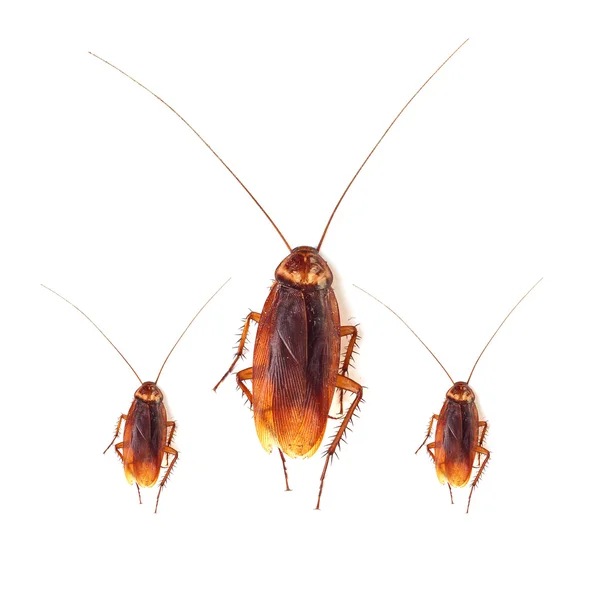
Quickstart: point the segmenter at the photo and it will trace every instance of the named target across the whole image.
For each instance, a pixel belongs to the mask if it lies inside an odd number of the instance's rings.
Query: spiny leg
[[[261,314],[256,312],[250,312],[246,318],[245,321],[235,357],[231,365],[224,375],[212,390],[215,392],[220,385],[233,370],[237,362],[242,356],[244,352],[247,337],[248,337],[250,322],[252,320],[259,324]]]
[[[167,439],[166,445],[170,447],[176,428],[176,422],[174,421],[167,421],[166,425],[167,429],[171,426],[171,430]]]
[[[171,446],[172,441],[176,428],[176,422],[174,421],[167,421],[166,428],[172,427],[167,438],[166,444],[167,446]],[[166,465],[164,466],[168,467],[169,463],[169,454],[164,455],[166,458]]]
[[[434,420],[439,420],[439,415],[435,414],[431,417],[427,431],[426,437],[422,443],[415,452],[416,455],[419,451],[427,441],[429,439],[433,425]]]
[[[166,446],[163,452],[173,455],[173,459],[166,472],[159,486],[159,490],[157,496],[155,508],[155,513],[157,512],[158,504],[161,493],[164,486],[178,458],[178,452],[174,449],[168,446]]]
[[[477,454],[484,454],[485,458],[478,472],[471,485],[471,490],[469,495],[467,508],[466,512],[468,515],[470,504],[471,498],[473,491],[477,484],[481,476],[490,457],[490,452],[485,448],[479,445],[476,449]]]
[[[253,406],[253,401],[252,392],[248,388],[243,382],[246,381],[252,380],[253,376],[253,371],[252,366],[241,371],[236,374],[236,381],[238,386],[249,401],[251,406]]]
[[[123,414],[120,415],[116,428],[115,434],[111,442],[108,446],[104,451],[103,454],[105,454],[108,450],[114,443],[118,436],[120,432],[121,425],[123,421],[126,421],[127,417],[127,415]]]
[[[350,379],[341,375],[337,375],[336,384],[336,388],[342,388],[347,391],[354,393],[356,396],[345,415],[333,438],[332,442],[325,451],[325,462],[320,480],[320,484],[316,509],[320,509],[320,502],[323,489],[324,481],[328,467],[340,444],[356,410],[362,400],[363,394],[363,390],[362,386]]]
[[[340,337],[351,336],[347,346],[344,360],[339,373],[344,377],[346,377],[349,369],[350,364],[358,336],[357,327],[348,325],[340,327]],[[343,415],[343,401],[344,389],[339,389],[339,415]]]
[[[139,502],[141,505],[142,503],[140,488],[137,482],[136,481],[136,486],[138,494]]]
[[[284,473],[286,486],[286,490],[284,491],[292,491],[289,487],[287,470],[286,465],[286,461],[283,453],[281,449],[279,448],[278,447],[280,457],[281,459]]]
[[[488,425],[489,424],[485,421],[480,421],[479,420],[478,427],[483,429],[480,434],[478,445],[482,446],[484,441]],[[477,464],[477,468],[479,468],[481,463],[481,454],[478,453],[477,456],[478,459]]]
[[[124,442],[121,442],[115,445],[115,450],[122,462],[124,461],[122,450],[124,446]]]
[[[435,442],[430,442],[426,447],[427,450],[430,456],[434,462],[435,464],[435,455],[433,451],[435,448]]]

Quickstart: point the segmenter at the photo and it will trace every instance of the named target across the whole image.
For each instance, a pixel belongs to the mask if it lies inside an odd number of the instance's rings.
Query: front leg
[[[245,350],[246,342],[249,332],[250,320],[259,323],[261,314],[256,312],[250,312],[246,318],[236,353],[233,361],[231,365],[224,375],[212,390],[215,392],[220,385],[233,370],[237,362],[243,355]]]
[[[348,325],[340,327],[340,337],[351,336],[347,346],[343,363],[340,369],[340,375],[346,378],[358,338],[358,332],[356,327]],[[340,388],[339,391],[339,415],[343,415],[343,398],[344,390]]]

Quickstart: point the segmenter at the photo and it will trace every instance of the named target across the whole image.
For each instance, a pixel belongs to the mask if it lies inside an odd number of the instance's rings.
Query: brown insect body
[[[143,382],[130,363],[100,328],[80,309],[71,302],[50,288],[44,287],[72,306],[86,318],[103,336],[120,355],[140,382],[141,386],[135,391],[133,400],[127,415],[123,414],[119,417],[113,439],[104,451],[105,454],[114,443],[115,451],[122,461],[125,475],[129,484],[136,484],[139,500],[141,505],[140,486],[146,488],[152,487],[158,482],[163,461],[166,457],[165,472],[160,482],[155,507],[156,513],[161,493],[178,458],[178,452],[171,445],[177,423],[168,420],[162,391],[157,384],[164,367],[172,353],[184,335],[205,307],[224,286],[226,281],[202,307],[196,314],[179,337],[165,359],[154,382]],[[124,421],[123,440],[115,444]],[[169,455],[173,459],[169,465]]]
[[[289,487],[284,454],[291,458],[310,457],[318,450],[325,434],[336,388],[340,389],[340,424],[325,452],[326,458],[322,473],[316,508],[319,508],[323,485],[328,466],[339,445],[358,406],[362,400],[363,387],[346,376],[358,334],[355,326],[340,326],[339,308],[332,285],[334,275],[316,248],[302,246],[292,250],[276,269],[275,280],[261,313],[251,312],[246,319],[234,361],[214,389],[232,372],[237,362],[243,355],[251,321],[258,323],[252,366],[237,373],[235,379],[252,406],[257,435],[262,446],[268,452],[277,447],[282,461],[287,491]],[[343,363],[340,368],[341,336],[351,336]],[[352,392],[356,397],[344,414],[342,391]],[[252,392],[245,384],[252,379]]]
[[[474,394],[470,387],[465,382],[458,382],[446,393],[446,399],[439,414],[439,423],[445,425],[436,427],[435,440],[435,468],[440,483],[447,483],[454,487],[464,487],[470,479],[478,445],[479,417]]]
[[[167,444],[167,416],[161,390],[152,382],[146,382],[136,390],[132,404],[127,415],[123,436],[123,445],[122,449],[124,470],[127,481],[131,484],[136,483],[143,487],[153,487],[158,480],[161,466]]]
[[[416,454],[425,445],[430,456],[434,462],[437,476],[440,483],[448,485],[452,502],[452,487],[465,487],[470,481],[476,458],[480,461],[483,455],[483,461],[478,464],[478,471],[472,482],[467,505],[468,514],[472,494],[490,458],[490,452],[483,445],[488,426],[487,421],[479,421],[479,413],[475,402],[476,397],[469,383],[476,367],[483,354],[502,326],[520,304],[543,279],[536,282],[508,313],[486,344],[475,362],[466,382],[455,382],[437,357],[402,317],[384,303],[368,292],[358,286],[355,286],[381,304],[399,319],[421,343],[438,363],[452,382],[452,387],[447,391],[445,400],[439,415],[435,414],[431,417],[424,441],[417,449]],[[427,443],[433,428],[434,421],[437,421],[433,442]]]
[[[256,430],[262,445],[269,453],[274,445],[290,457],[311,457],[319,447],[324,435],[334,394],[340,361],[340,320],[338,304],[332,287],[333,275],[325,262],[314,248],[304,246],[295,249],[278,267],[275,274],[276,280],[265,303],[257,330],[253,361],[253,405]]]

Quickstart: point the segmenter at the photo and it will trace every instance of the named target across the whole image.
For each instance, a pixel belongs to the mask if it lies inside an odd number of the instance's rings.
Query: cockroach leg
[[[429,424],[426,436],[424,440],[420,446],[419,446],[415,452],[416,455],[419,451],[425,444],[429,438],[431,434],[432,429],[434,420],[439,420],[439,415],[435,414],[431,417]]]
[[[240,388],[250,403],[251,407],[253,405],[253,401],[252,392],[248,388],[243,382],[244,381],[252,380],[253,376],[253,371],[252,366],[241,371],[236,374],[236,380],[237,384]],[[287,481],[287,475],[286,478]]]
[[[478,426],[480,428],[482,428],[479,439],[478,445],[482,447],[484,441],[487,429],[488,423],[485,421],[479,421]],[[477,453],[477,468],[479,468],[481,463],[481,454]]]
[[[126,421],[127,417],[127,415],[123,414],[121,414],[116,427],[115,434],[111,442],[104,451],[103,454],[105,454],[114,443],[117,438],[119,435],[121,426],[123,421]]]
[[[490,457],[490,452],[485,447],[479,446],[475,449],[478,455],[482,454],[486,455],[480,469],[479,470],[471,485],[471,489],[470,491],[466,513],[470,512],[469,511],[470,503],[472,494],[474,489],[478,483],[481,476]]]
[[[142,504],[141,493],[140,488],[138,483],[136,481],[136,486],[138,494],[139,502],[141,504]]]
[[[250,312],[246,318],[245,321],[235,357],[231,365],[219,382],[214,386],[213,391],[216,391],[221,384],[234,369],[237,362],[242,356],[244,353],[246,341],[247,337],[248,337],[250,321],[253,321],[259,324],[261,313],[255,312]]]
[[[451,504],[454,504],[453,498],[452,489],[449,483],[447,483],[451,499]]]
[[[172,440],[175,432],[176,426],[176,422],[174,421],[167,421],[166,425],[167,429],[171,426],[171,430],[167,438],[166,444],[167,446],[171,446]],[[169,466],[169,454],[165,454],[166,462],[165,468]]]
[[[351,336],[347,346],[344,360],[340,370],[340,374],[345,377],[347,375],[358,336],[357,327],[348,325],[340,327],[340,337]],[[343,415],[343,398],[344,390],[340,389],[339,392],[339,415]]]
[[[158,504],[161,493],[164,486],[178,458],[178,452],[174,449],[169,446],[165,446],[164,453],[173,455],[173,459],[166,472],[159,486],[155,507],[155,513],[157,512]]]
[[[115,450],[119,457],[122,463],[124,459],[122,451],[124,444],[125,443],[121,442],[115,445]]]
[[[432,442],[428,444],[426,448],[430,456],[434,462],[435,464],[435,455],[433,451],[435,448],[435,442]]]
[[[284,455],[281,449],[279,447],[278,449],[279,453],[282,463],[285,479],[286,486],[286,490],[284,491],[292,491],[289,487],[288,479],[288,475],[287,471],[286,462]]]
[[[325,451],[325,462],[321,476],[316,510],[320,510],[320,502],[327,469],[341,442],[356,410],[362,400],[363,394],[363,387],[354,381],[342,375],[337,375],[336,382],[336,387],[355,394],[355,398],[345,415],[333,438],[332,442]]]

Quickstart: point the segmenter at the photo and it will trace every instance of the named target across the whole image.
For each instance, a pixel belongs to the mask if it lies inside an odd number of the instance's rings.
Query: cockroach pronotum
[[[168,420],[161,389],[156,385],[167,361],[183,336],[206,306],[226,284],[228,279],[209,299],[196,314],[174,344],[164,361],[154,382],[143,382],[130,363],[100,328],[80,309],[68,300],[50,288],[42,284],[47,289],[72,306],[84,316],[105,338],[124,360],[141,384],[134,394],[134,398],[128,413],[119,417],[113,439],[104,451],[105,454],[115,442],[120,432],[123,421],[125,424],[122,441],[114,445],[115,449],[123,464],[126,480],[131,484],[136,483],[140,505],[142,503],[140,487],[151,488],[158,481],[163,460],[166,460],[166,470],[160,482],[155,507],[156,513],[161,492],[167,481],[178,458],[178,452],[171,445],[175,433],[176,421]],[[172,459],[169,465],[169,455]]]
[[[424,441],[416,450],[415,455],[427,443],[436,419],[435,441],[427,444],[427,449],[434,462],[438,479],[441,484],[447,483],[453,504],[452,487],[465,487],[470,481],[476,455],[479,467],[471,485],[466,512],[468,513],[472,495],[490,458],[490,452],[483,445],[488,426],[487,421],[480,420],[475,400],[476,396],[469,384],[476,366],[487,348],[502,326],[518,306],[543,279],[539,279],[508,313],[486,344],[476,360],[466,382],[455,382],[441,362],[403,318],[387,305],[371,294],[358,286],[355,286],[381,304],[396,316],[415,336],[439,364],[453,384],[446,394],[445,401],[439,414],[434,414],[430,420]],[[485,456],[481,464],[481,456]]]
[[[334,208],[316,247],[304,246],[292,248],[274,222],[254,196],[218,154],[184,118],[160,97],[120,69],[97,56],[93,55],[117,70],[157,98],[185,123],[239,183],[264,214],[282,239],[290,254],[280,263],[275,272],[275,280],[261,313],[251,312],[246,317],[238,347],[230,368],[214,387],[215,391],[231,372],[244,353],[251,321],[258,323],[252,366],[236,373],[236,381],[252,407],[257,434],[261,444],[267,452],[278,449],[284,471],[286,490],[290,489],[284,456],[309,458],[318,450],[325,434],[328,418],[336,418],[340,423],[324,453],[325,462],[321,475],[316,508],[319,510],[326,472],[343,439],[363,396],[363,387],[347,376],[358,335],[356,326],[341,325],[338,304],[332,287],[333,273],[319,253],[328,229],[339,206],[358,175],[393,125],[415,97],[464,44],[466,39],[433,73],[402,108],[369,153],[350,181]],[[336,388],[340,394],[339,414],[333,417],[330,413]],[[353,393],[356,397],[344,413],[343,396],[344,391]],[[345,355],[340,367],[342,337],[349,337]],[[252,392],[246,385],[252,379]]]

